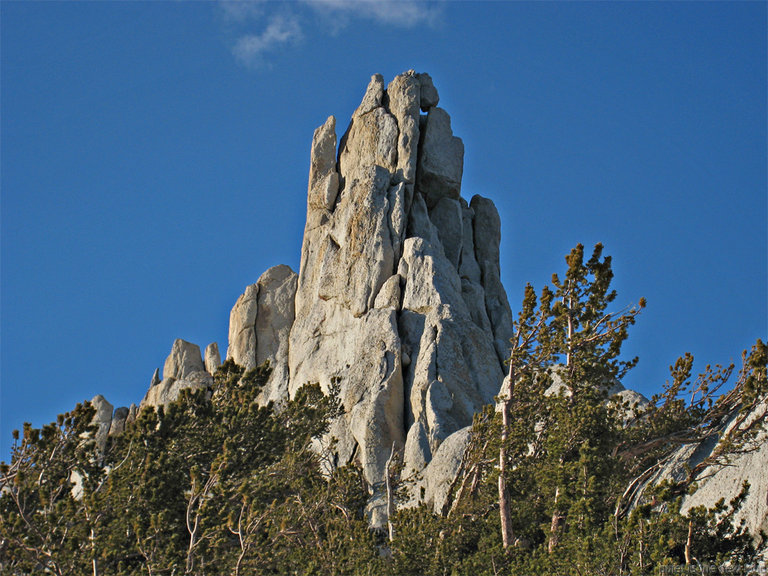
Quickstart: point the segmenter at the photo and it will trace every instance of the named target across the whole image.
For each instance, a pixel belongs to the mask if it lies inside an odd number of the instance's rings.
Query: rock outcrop
[[[382,76],[373,76],[345,134],[338,140],[333,116],[315,131],[312,146],[307,201],[307,214],[299,275],[282,266],[270,269],[239,298],[231,313],[228,357],[249,368],[268,360],[274,371],[262,399],[280,401],[308,382],[319,382],[325,389],[338,380],[345,414],[333,424],[330,434],[337,439],[335,459],[341,464],[357,460],[374,492],[371,514],[375,525],[384,521],[377,498],[392,444],[405,452],[405,466],[412,471],[422,471],[447,437],[471,424],[473,414],[492,400],[502,382],[507,339],[511,336],[511,313],[499,277],[500,219],[491,201],[477,196],[469,203],[460,197],[464,145],[452,132],[449,115],[437,106],[439,97],[429,75],[410,72],[398,76],[386,87]]]
[[[494,399],[502,383],[513,319],[501,278],[499,250],[502,224],[492,200],[475,195],[468,201],[462,197],[463,142],[453,134],[449,115],[438,106],[439,96],[429,75],[408,71],[386,84],[380,75],[373,76],[341,139],[337,138],[335,117],[329,117],[314,133],[311,149],[306,218],[299,274],[283,265],[268,269],[238,299],[231,312],[226,357],[249,369],[268,362],[273,370],[259,400],[279,404],[308,382],[318,382],[327,391],[338,382],[344,413],[332,425],[329,434],[337,440],[331,460],[341,465],[354,461],[360,464],[372,494],[368,509],[372,525],[381,526],[387,521],[383,493],[386,464],[393,446],[403,454],[404,474],[417,479],[412,502],[421,499],[441,509],[469,441],[473,415]],[[712,504],[721,497],[733,498],[746,478],[753,487],[742,513],[752,531],[768,530],[767,477],[768,443],[764,440],[759,450],[741,456],[727,469],[705,471],[699,492],[687,498],[685,505]],[[161,374],[156,370],[140,407],[164,405],[176,399],[182,389],[209,389],[221,360],[217,344],[209,344],[203,357],[197,345],[176,339]],[[120,434],[137,416],[137,406],[115,409],[99,395],[92,401],[96,407],[97,441],[103,449],[109,435]],[[703,458],[714,445],[683,447],[662,473],[671,477]],[[609,383],[606,388],[612,400],[622,404],[629,419],[647,400],[637,393]],[[555,372],[550,394],[563,387]]]
[[[163,370],[163,379],[157,383],[158,374],[156,370],[151,385],[139,407],[166,405],[176,399],[183,388],[204,389],[213,386],[213,377],[206,369],[199,346],[177,338],[173,344],[171,351],[165,362]]]
[[[702,470],[695,479],[698,486],[696,491],[684,497],[681,512],[686,513],[693,507],[702,505],[711,508],[722,498],[726,505],[741,492],[744,481],[748,482],[750,486],[748,494],[742,505],[733,518],[735,526],[744,521],[746,527],[755,538],[757,547],[764,549],[764,560],[768,560],[765,550],[767,542],[763,539],[768,532],[768,430],[763,429],[758,437],[748,444],[744,452],[734,455],[726,465],[714,464]],[[657,483],[667,479],[679,481],[686,477],[687,469],[694,467],[711,456],[719,441],[715,438],[706,440],[700,443],[683,445],[675,452],[665,465],[648,483]],[[756,406],[745,421],[745,425],[755,419],[768,420],[768,399]],[[735,416],[729,426],[734,426]]]
[[[272,401],[278,402],[288,396],[288,385],[289,381],[288,362],[289,335],[295,316],[295,300],[298,276],[289,266],[279,265],[265,271],[255,284],[248,286],[245,291],[238,299],[230,314],[229,341],[227,356],[246,369],[250,369],[268,362],[273,370],[261,395],[263,402]]]
[[[113,417],[113,406],[103,396],[99,394],[90,401],[96,411],[93,420],[93,424],[98,426],[95,437],[97,447],[101,452],[105,448]]]
[[[461,197],[464,143],[453,134],[449,115],[437,106],[440,98],[429,76],[409,71],[386,84],[380,75],[373,76],[345,134],[337,140],[335,118],[331,117],[313,133],[307,200],[307,216],[298,275],[285,265],[269,269],[240,296],[231,312],[227,356],[249,370],[268,361],[273,370],[259,400],[279,402],[294,394],[306,382],[319,382],[326,390],[337,381],[345,414],[333,423],[329,434],[336,439],[334,461],[342,464],[358,461],[373,492],[370,514],[374,525],[385,520],[380,494],[391,445],[404,452],[404,465],[409,472],[421,472],[451,435],[463,431],[448,445],[459,446],[474,413],[491,401],[500,388],[512,323],[511,313],[499,275],[500,219],[492,201],[475,195],[469,203]],[[204,359],[196,345],[177,339],[160,375],[156,372],[141,406],[160,406],[174,400],[183,388],[208,388],[220,360],[216,345],[207,347]],[[121,413],[114,426],[117,434],[131,416]]]
[[[209,374],[214,375],[216,371],[221,364],[221,359],[217,343],[213,342],[207,346],[204,355],[204,363],[205,369]]]

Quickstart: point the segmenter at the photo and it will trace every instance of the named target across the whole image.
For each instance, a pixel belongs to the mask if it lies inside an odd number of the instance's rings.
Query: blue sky
[[[228,314],[239,294],[267,268],[282,262],[298,270],[312,132],[333,113],[341,135],[372,74],[381,72],[387,81],[404,70],[429,71],[465,148],[464,197],[480,194],[494,199],[502,218],[502,275],[514,311],[527,281],[539,288],[564,267],[563,257],[574,244],[603,242],[613,258],[620,304],[649,300],[625,348],[641,362],[626,382],[647,395],[660,390],[674,359],[688,350],[697,357],[697,367],[739,359],[740,351],[768,333],[768,223],[766,156],[766,2],[419,2],[312,0],[292,2],[4,2],[0,3],[1,222],[0,299],[0,458],[7,458],[11,430],[30,420],[38,426],[100,392],[117,407],[141,400],[155,367],[161,367],[175,337],[226,349]]]

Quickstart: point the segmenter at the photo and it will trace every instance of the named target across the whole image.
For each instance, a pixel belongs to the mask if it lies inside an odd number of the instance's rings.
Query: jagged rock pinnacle
[[[460,197],[464,145],[452,133],[448,113],[437,107],[438,97],[430,76],[409,71],[393,79],[385,89],[383,77],[374,75],[335,153],[334,118],[328,119],[313,135],[306,222],[288,358],[289,393],[310,380],[326,385],[338,377],[345,413],[330,431],[338,440],[338,462],[359,461],[371,486],[380,485],[392,443],[405,451],[405,465],[418,472],[430,461],[434,452],[448,436],[471,423],[473,414],[493,399],[503,378],[502,364],[506,351],[497,350],[496,340],[505,341],[511,336],[511,313],[499,281],[498,267],[499,219],[489,200],[477,198],[478,213]],[[371,509],[374,525],[382,520],[375,497]],[[485,277],[490,278],[490,290],[486,292]]]

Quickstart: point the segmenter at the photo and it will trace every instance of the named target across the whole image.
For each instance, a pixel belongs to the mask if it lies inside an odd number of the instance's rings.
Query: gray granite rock
[[[204,355],[204,361],[205,369],[209,374],[213,375],[221,364],[221,359],[217,343],[213,342],[206,347]]]
[[[163,379],[182,379],[196,372],[205,371],[200,349],[198,345],[179,339],[174,341],[171,351],[164,364],[163,375]]]
[[[125,407],[120,407],[115,410],[110,424],[109,433],[108,431],[109,436],[121,435],[125,430],[127,419],[129,415],[129,408]]]
[[[460,195],[463,169],[463,161],[464,147],[462,141],[453,135],[449,116],[443,109],[435,107],[430,109],[426,120],[424,133],[420,144],[419,163],[417,175],[417,188],[424,194],[428,208],[432,207],[443,197],[458,199]]]
[[[173,343],[171,351],[164,364],[163,379],[160,383],[150,387],[139,407],[151,406],[155,407],[168,404],[177,399],[181,391],[186,388],[195,389],[207,389],[213,386],[213,377],[207,372],[203,362],[199,346],[177,338]]]
[[[98,450],[103,451],[106,445],[108,435],[111,427],[113,412],[113,406],[101,395],[97,395],[90,401],[96,411],[93,419],[93,423],[98,426],[95,437]]]

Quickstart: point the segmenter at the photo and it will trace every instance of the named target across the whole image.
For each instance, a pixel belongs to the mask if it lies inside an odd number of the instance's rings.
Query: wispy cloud
[[[300,40],[302,36],[302,30],[296,17],[292,16],[277,15],[270,18],[266,27],[260,32],[246,34],[238,38],[233,47],[233,54],[243,63],[248,66],[257,67],[265,64],[265,55],[279,48],[284,45],[294,43]]]
[[[402,27],[411,27],[419,25],[433,25],[441,14],[441,2],[390,0],[302,0],[307,4],[311,6],[316,10],[354,17],[369,19],[384,24]]]
[[[233,22],[242,22],[246,20],[260,18],[265,14],[265,4],[268,3],[264,0],[220,0],[218,4],[221,13],[226,20]]]
[[[248,67],[257,68],[268,64],[269,54],[287,46],[298,43],[302,39],[304,29],[317,24],[318,16],[326,23],[320,26],[325,34],[334,35],[357,20],[367,20],[382,25],[406,28],[424,25],[431,26],[436,24],[441,16],[445,0],[304,0],[277,2],[266,0],[219,0],[218,7],[229,34],[233,36],[232,51],[237,59]]]

